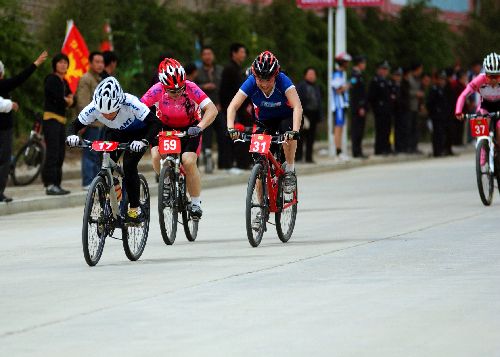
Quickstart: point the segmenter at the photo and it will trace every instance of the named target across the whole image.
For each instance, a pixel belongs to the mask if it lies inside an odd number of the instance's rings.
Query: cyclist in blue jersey
[[[251,69],[252,71],[232,100],[227,110],[227,121],[228,133],[233,140],[237,139],[240,134],[234,127],[236,112],[248,96],[254,105],[257,128],[256,132],[267,132],[273,134],[277,132],[284,135],[286,141],[283,146],[286,162],[285,169],[287,173],[284,180],[285,190],[292,193],[296,187],[296,178],[294,172],[295,153],[297,145],[297,140],[302,120],[302,106],[296,89],[290,78],[280,71],[280,66],[276,57],[269,51],[264,51],[254,59]]]

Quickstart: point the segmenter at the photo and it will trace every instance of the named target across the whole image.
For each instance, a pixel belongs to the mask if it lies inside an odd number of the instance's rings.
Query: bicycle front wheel
[[[494,185],[494,176],[490,169],[489,160],[490,148],[488,140],[483,139],[477,144],[476,151],[476,168],[477,184],[480,197],[483,204],[487,206],[491,205],[493,197]]]
[[[124,250],[126,255],[129,260],[134,261],[138,260],[142,254],[145,248],[148,236],[150,219],[150,196],[149,189],[146,178],[141,174],[139,174],[140,184],[140,189],[139,202],[141,210],[144,215],[144,220],[138,224],[125,223],[122,229],[122,238]]]
[[[184,232],[188,241],[193,242],[195,241],[198,234],[198,225],[201,221],[197,218],[193,218],[189,213],[188,208],[190,204],[186,195],[186,181],[183,177],[180,181],[181,188],[180,191],[184,195],[183,199],[182,220],[182,224],[184,227]]]
[[[261,242],[265,229],[265,222],[267,218],[266,201],[264,195],[265,177],[264,168],[261,163],[256,163],[251,172],[247,187],[246,208],[246,223],[247,235],[249,242],[253,247],[257,247]]]
[[[30,140],[18,151],[14,159],[13,166],[12,177],[14,185],[27,185],[32,183],[39,175],[42,169],[45,159],[45,149],[41,142]]]
[[[286,193],[284,189],[284,176],[281,176],[278,183],[278,191],[277,204],[280,210],[280,211],[275,214],[275,218],[277,233],[280,240],[285,243],[291,238],[294,228],[297,214],[298,192],[297,186],[294,192],[290,193]]]
[[[164,243],[168,245],[172,245],[176,238],[178,214],[178,209],[176,199],[174,173],[171,167],[166,166],[162,168],[159,179],[158,194],[158,209],[160,229]]]
[[[106,197],[109,190],[105,180],[102,176],[96,176],[92,182],[88,191],[86,198],[83,220],[82,237],[82,243],[85,260],[89,266],[95,266],[100,260],[103,250],[107,233],[107,227],[109,224],[108,212],[110,208],[107,202]]]

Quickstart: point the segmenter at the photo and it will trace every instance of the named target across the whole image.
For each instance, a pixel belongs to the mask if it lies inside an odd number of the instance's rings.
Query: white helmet
[[[124,100],[124,94],[122,89],[119,83],[116,78],[112,77],[108,77],[100,82],[96,88],[94,94],[93,98],[93,102],[95,107],[100,113],[105,114],[109,114],[117,111]]]
[[[488,55],[485,58],[483,62],[483,66],[486,74],[500,74],[500,56],[496,53],[493,52]]]

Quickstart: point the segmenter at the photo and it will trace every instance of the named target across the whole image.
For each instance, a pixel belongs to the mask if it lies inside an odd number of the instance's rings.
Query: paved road
[[[204,194],[205,213],[198,242],[188,243],[181,235],[173,247],[162,244],[158,228],[154,225],[144,254],[139,262],[132,263],[126,260],[119,241],[108,241],[101,261],[96,268],[87,268],[81,253],[80,238],[82,208],[49,211],[0,217],[0,291],[0,356],[38,355],[43,356],[136,356],[140,355],[207,356],[498,356],[500,352],[500,209],[498,201],[488,209],[481,205],[475,187],[472,155],[459,158],[370,167],[300,178],[301,199],[295,235],[288,244],[281,244],[272,230],[266,234],[260,248],[251,248],[246,240],[243,221],[245,187],[241,185],[208,190]]]

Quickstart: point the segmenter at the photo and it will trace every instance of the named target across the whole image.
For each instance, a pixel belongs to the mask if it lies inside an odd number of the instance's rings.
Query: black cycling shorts
[[[191,152],[196,153],[198,157],[199,156],[201,152],[202,142],[202,133],[198,136],[194,137],[190,137],[186,135],[185,137],[180,138],[181,142],[181,155],[186,152]],[[186,127],[182,128],[164,128],[161,130],[168,131],[170,130],[175,131],[181,131],[179,132],[187,131],[189,127]],[[158,145],[157,141],[154,146]]]
[[[293,121],[291,117],[286,118],[279,118],[256,121],[257,126],[256,133],[266,133],[270,135],[284,134],[287,131],[291,131],[293,127]]]
[[[481,104],[480,108],[485,110],[491,113],[500,111],[500,101],[494,101],[496,102],[483,100],[481,103]]]

